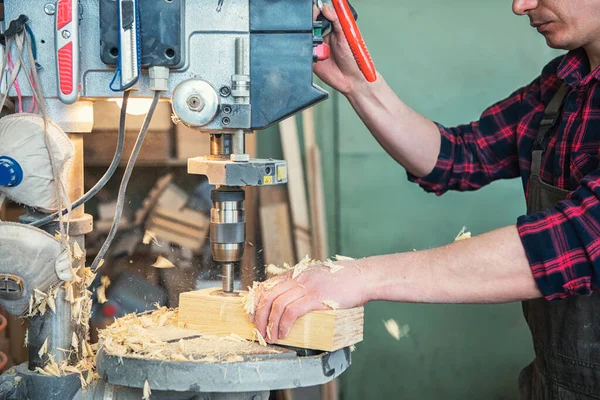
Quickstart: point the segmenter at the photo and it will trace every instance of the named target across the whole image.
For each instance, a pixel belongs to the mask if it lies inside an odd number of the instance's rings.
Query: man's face
[[[513,0],[513,10],[515,14],[528,16],[533,27],[546,38],[547,43],[550,47],[568,50],[586,46],[596,42],[600,41],[600,0]]]

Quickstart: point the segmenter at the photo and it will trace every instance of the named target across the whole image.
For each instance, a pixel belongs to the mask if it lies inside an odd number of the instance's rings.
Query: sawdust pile
[[[82,387],[86,388],[92,381],[99,378],[96,372],[95,363],[97,346],[91,345],[88,340],[89,324],[92,305],[92,293],[88,289],[97,275],[89,268],[84,267],[81,263],[74,263],[81,265],[70,268],[72,279],[68,281],[62,281],[45,291],[35,288],[29,300],[29,306],[25,317],[43,316],[47,313],[56,313],[59,296],[62,304],[66,304],[70,309],[70,319],[78,325],[77,333],[73,333],[70,349],[50,348],[51,344],[47,337],[38,353],[39,357],[45,362],[44,368],[36,368],[37,373],[48,376],[60,376],[70,374],[75,374],[79,375]],[[76,261],[84,259],[85,254],[77,242],[73,242],[71,249],[72,259]],[[65,360],[57,363],[56,356],[56,350],[65,353]],[[29,332],[25,334],[25,344],[27,347]]]
[[[200,335],[177,327],[178,311],[161,307],[155,311],[142,314],[131,314],[116,320],[112,325],[103,330],[99,331],[100,347],[113,356],[123,357],[190,362],[238,362],[244,360],[239,354],[251,354],[259,345],[234,334],[228,336]],[[276,350],[271,351],[275,354],[280,352]],[[173,339],[165,339],[169,336],[173,336]],[[185,340],[181,339],[182,332]]]

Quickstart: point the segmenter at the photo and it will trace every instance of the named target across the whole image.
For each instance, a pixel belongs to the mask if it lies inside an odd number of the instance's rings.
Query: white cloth
[[[8,156],[16,160],[21,166],[23,170],[23,181],[17,187],[0,187],[0,193],[4,193],[8,198],[18,203],[32,207],[46,213],[51,213],[58,210],[61,203],[53,176],[51,162],[44,138],[44,120],[41,115],[21,113],[6,116],[0,119],[0,155]],[[55,124],[49,121],[48,130],[52,153],[63,184],[68,181],[68,176],[74,156],[74,149],[69,137]]]

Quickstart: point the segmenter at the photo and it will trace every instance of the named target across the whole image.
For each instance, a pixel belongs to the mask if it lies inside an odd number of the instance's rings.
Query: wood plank
[[[240,272],[242,288],[250,287],[257,278],[257,269],[258,265],[263,265],[260,261],[261,256],[258,252],[259,240],[258,236],[259,222],[259,199],[258,188],[251,187],[244,188],[246,196],[245,204],[246,216],[246,246],[240,267]],[[246,151],[252,159],[256,157],[256,134],[246,134]]]
[[[188,200],[188,196],[186,192],[175,184],[170,183],[165,189],[159,197],[157,205],[163,208],[169,209],[174,211],[178,211],[184,208]]]
[[[187,161],[187,159],[205,155],[210,153],[210,135],[196,129],[190,128],[181,123],[180,123],[175,126],[176,138],[177,159]]]
[[[168,219],[182,223],[186,226],[201,229],[199,230],[204,230],[208,229],[209,223],[209,219],[202,213],[189,208],[185,208],[179,211],[174,211],[167,208],[156,206],[152,214],[153,215],[158,216],[162,218]]]
[[[102,132],[96,132],[86,135],[84,143],[84,157],[86,166],[108,166],[112,160],[116,148],[118,135],[117,131],[104,131]],[[157,163],[163,163],[171,160],[170,150],[171,144],[170,135],[168,131],[149,131],[144,141],[137,160],[136,165],[154,165]],[[126,135],[122,157],[120,161],[120,166],[126,165],[135,143],[137,136],[137,132],[128,132]]]
[[[293,246],[289,208],[286,198],[284,188],[278,186],[260,187],[260,206],[259,210],[261,226],[264,261],[267,264],[272,264],[280,266],[284,263],[294,265],[296,259]]]
[[[302,112],[303,129],[305,145],[306,166],[309,197],[311,225],[311,231],[312,257],[321,260],[325,260],[330,256],[328,247],[327,228],[326,210],[324,194],[321,158],[321,154],[315,139],[315,130],[313,110],[312,108]]]
[[[135,224],[138,225],[142,224],[148,216],[155,208],[161,195],[171,182],[173,178],[173,174],[170,173],[158,179],[151,191],[148,194],[141,207],[136,212]]]
[[[307,255],[311,255],[310,223],[305,183],[303,163],[301,157],[299,140],[295,116],[280,122],[279,126],[284,156],[288,164],[288,187],[290,207],[292,216],[294,240],[297,258],[301,259]]]
[[[167,230],[171,231],[180,235],[194,239],[203,239],[206,235],[206,230],[201,230],[196,228],[188,227],[183,222],[169,220],[156,215],[152,215],[149,220],[148,229],[152,230],[152,227],[157,226]]]
[[[149,225],[147,228],[151,230],[157,237],[168,242],[177,244],[182,247],[195,251],[200,251],[202,247],[204,240],[197,240],[177,233],[163,228],[161,226],[153,225]]]
[[[217,295],[219,288],[210,288],[199,291],[183,293],[180,296],[179,321],[178,326],[182,328],[195,330],[203,334],[228,335],[234,333],[249,340],[256,340],[254,333],[255,326],[248,320],[242,305],[242,296],[233,297]],[[292,328],[287,338],[277,342],[277,344],[324,351],[334,351],[362,341],[363,337],[364,312],[362,307],[348,310],[338,310],[314,311],[298,319]]]

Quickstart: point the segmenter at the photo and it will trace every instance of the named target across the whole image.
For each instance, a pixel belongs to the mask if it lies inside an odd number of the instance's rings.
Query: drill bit
[[[219,0],[218,3],[216,11],[219,12],[221,12],[223,6],[224,0]]]

